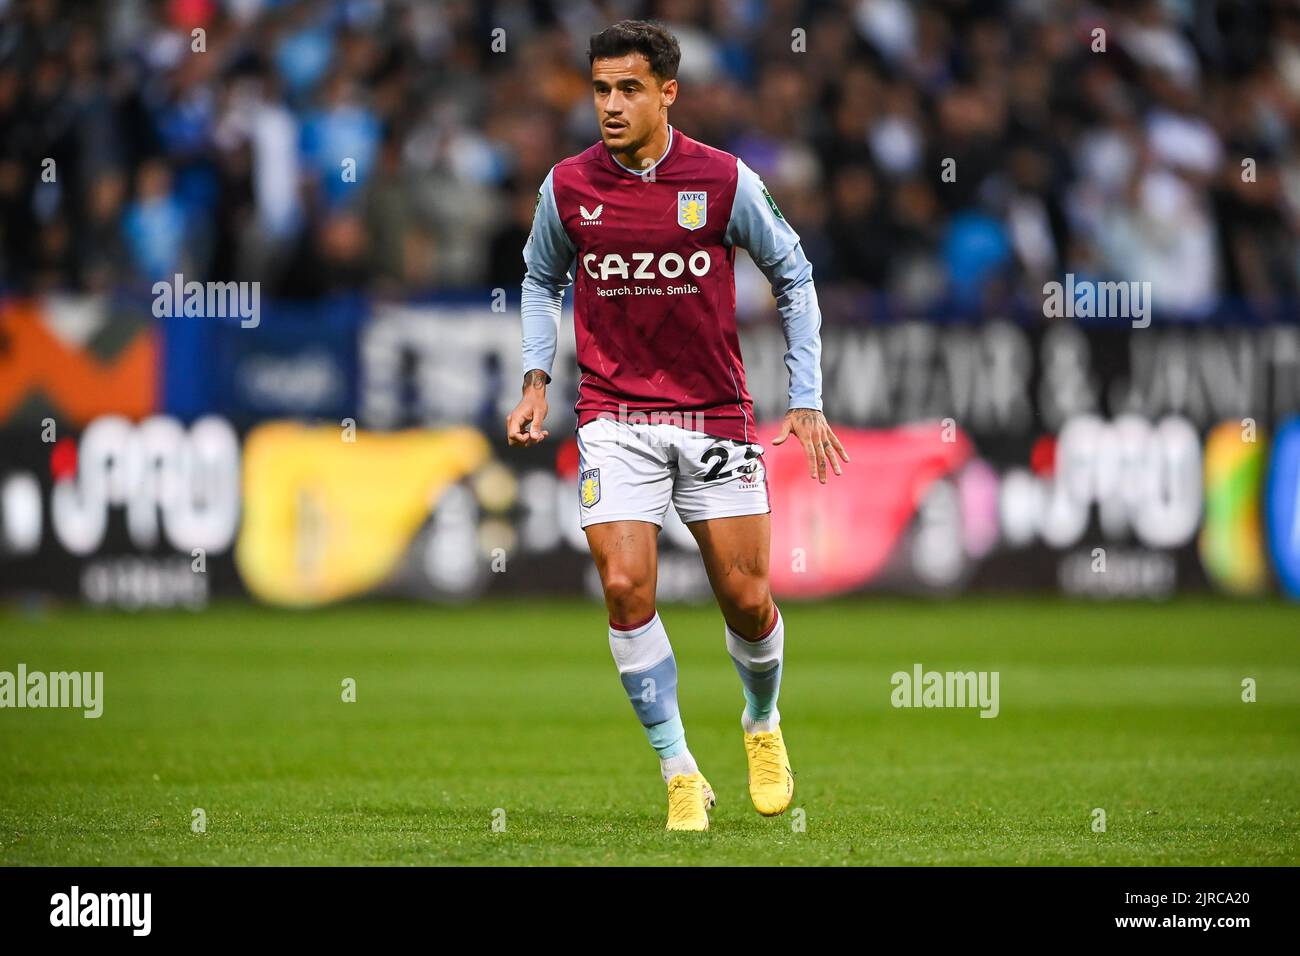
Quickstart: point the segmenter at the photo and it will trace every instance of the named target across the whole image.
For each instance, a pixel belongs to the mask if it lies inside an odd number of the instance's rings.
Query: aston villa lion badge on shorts
[[[580,502],[583,507],[589,508],[595,505],[600,499],[600,488],[599,467],[580,472]]]

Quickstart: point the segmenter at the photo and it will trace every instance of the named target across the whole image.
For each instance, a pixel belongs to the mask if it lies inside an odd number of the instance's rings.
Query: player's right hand
[[[550,432],[541,426],[549,408],[545,397],[544,388],[526,387],[524,395],[505,421],[509,445],[527,447],[540,443]]]

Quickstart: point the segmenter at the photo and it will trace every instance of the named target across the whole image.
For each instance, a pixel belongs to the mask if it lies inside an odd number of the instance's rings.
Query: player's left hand
[[[787,412],[779,436],[772,441],[772,445],[781,445],[792,432],[801,441],[808,461],[810,478],[818,478],[823,485],[827,479],[827,461],[836,475],[842,475],[839,459],[846,463],[850,460],[840,441],[831,429],[822,412],[815,409],[793,408]]]

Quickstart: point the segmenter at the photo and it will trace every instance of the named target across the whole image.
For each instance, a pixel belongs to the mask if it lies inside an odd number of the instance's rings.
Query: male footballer
[[[756,174],[735,156],[693,140],[668,124],[667,111],[677,97],[678,40],[658,24],[623,20],[590,38],[589,61],[601,141],[554,166],[542,184],[524,257],[527,269],[522,288],[524,395],[506,420],[509,444],[529,446],[542,442],[564,290],[576,275],[574,314],[579,383],[576,407],[581,521],[601,578],[609,620],[609,644],[627,695],[657,755],[668,791],[668,830],[707,830],[715,795],[688,748],[677,700],[677,670],[667,632],[656,610],[657,537],[670,501],[699,544],[707,574],[725,622],[725,641],[741,682],[745,703],[742,720],[751,802],[765,817],[782,813],[791,801],[794,782],[776,708],[782,673],[784,626],[769,589],[770,508],[762,446],[758,442],[735,323],[734,249],[745,248],[772,285],[787,342],[789,408],[774,446],[794,435],[802,444],[811,477],[825,484],[828,468],[838,475],[848,456],[821,413],[820,315],[808,261],[795,234]]]

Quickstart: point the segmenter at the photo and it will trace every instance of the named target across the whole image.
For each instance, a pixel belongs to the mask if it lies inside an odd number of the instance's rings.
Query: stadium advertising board
[[[85,296],[51,296],[40,299],[0,298],[0,428],[39,427],[48,419],[67,426],[82,427],[101,414],[120,414],[139,419],[156,409],[158,333],[153,321],[136,311],[121,312],[108,298]]]
[[[35,412],[46,406],[29,397],[6,423],[6,453],[0,464],[0,555],[5,591],[50,593],[127,606],[199,605],[212,594],[248,592],[267,602],[301,606],[377,594],[446,601],[514,591],[599,594],[578,519],[578,453],[573,434],[572,325],[564,321],[545,444],[529,451],[506,447],[500,425],[519,392],[518,327],[513,316],[451,306],[380,306],[363,322],[341,310],[318,341],[302,335],[292,316],[251,329],[208,330],[232,342],[209,348],[214,362],[185,416],[153,415],[132,390],[79,426]],[[746,327],[742,340],[774,509],[771,581],[779,596],[816,597],[865,590],[947,594],[967,590],[1052,590],[1096,598],[1158,597],[1207,587],[1238,595],[1300,594],[1299,432],[1289,421],[1300,409],[1300,328],[1289,326],[1120,329],[1062,324],[1030,328],[995,320],[978,325],[896,324],[823,328],[825,404],[855,466],[813,488],[797,449],[771,447],[785,403],[784,343],[778,327]],[[314,376],[316,401],[300,408],[313,427],[263,413],[276,407],[232,396],[237,367],[269,368],[282,360],[301,370],[311,348],[323,348],[337,371],[356,361],[352,395],[325,386],[336,374]],[[705,599],[708,593],[694,539],[670,507],[661,536],[660,593],[666,599]],[[118,335],[116,352],[66,319],[100,355],[119,355],[131,336]],[[16,361],[38,367],[30,342]],[[190,569],[201,551],[207,572]]]
[[[272,418],[317,419],[336,422],[356,415],[358,331],[366,311],[360,297],[338,297],[318,303],[302,304],[263,302],[256,326],[246,327],[237,315],[227,318],[174,318],[161,321],[164,357],[162,410],[186,421],[203,414],[218,414],[242,429]]]
[[[869,588],[942,593],[966,589],[1053,589],[1090,597],[1162,597],[1188,587],[1255,595],[1287,582],[1275,571],[1291,552],[1263,547],[1264,528],[1275,519],[1262,495],[1274,425],[1300,409],[1300,329],[1294,326],[1121,328],[1058,323],[1035,328],[995,319],[978,325],[939,326],[921,322],[823,328],[825,404],[856,465],[822,490],[807,487],[800,454],[769,448],[766,457],[774,502],[773,585],[786,596],[815,596]],[[598,594],[577,523],[577,457],[567,396],[573,394],[571,323],[563,322],[550,410],[551,446],[522,452],[501,447],[499,422],[518,396],[518,333],[509,315],[485,316],[480,309],[380,309],[362,332],[360,424],[380,428],[477,423],[517,481],[508,510],[512,560],[528,563],[529,573],[501,580],[559,592],[582,584]],[[774,435],[785,405],[784,344],[778,328],[762,326],[743,330],[743,349],[763,441]],[[671,510],[663,530],[660,593],[689,600],[706,594],[693,539]],[[497,500],[490,520],[499,527],[503,509]],[[1291,488],[1295,478],[1283,469],[1280,485]]]
[[[137,422],[115,414],[93,420],[84,429],[6,430],[1,438],[7,451],[0,467],[0,573],[7,593],[48,594],[126,608],[203,606],[213,594],[239,591],[231,556],[241,512],[240,447],[238,435],[225,420],[209,415],[188,426],[168,416],[151,416]]]

